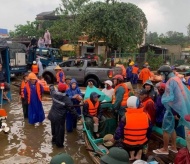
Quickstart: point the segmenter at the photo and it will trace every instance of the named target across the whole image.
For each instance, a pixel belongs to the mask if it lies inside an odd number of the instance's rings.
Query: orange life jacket
[[[139,79],[142,80],[142,84],[144,84],[148,79],[149,81],[149,79],[151,76],[150,70],[147,68],[143,68],[140,73],[139,75]]]
[[[88,99],[84,101],[87,102],[89,106],[88,111],[91,116],[97,116],[97,111],[100,103],[98,100],[95,104],[95,106],[90,99]]]
[[[21,83],[20,90],[20,94],[21,98],[24,98],[24,89],[26,85],[27,82],[24,81],[24,79]]]
[[[45,92],[50,92],[49,86],[48,86],[46,81],[43,79],[37,81],[43,86]]]
[[[6,113],[5,109],[0,109],[0,118],[3,117],[7,117],[7,111]]]
[[[61,80],[59,75],[62,71],[63,75],[62,81],[64,82],[65,80],[64,72],[61,70],[57,72],[56,75],[56,77],[58,84]]]
[[[29,84],[30,83],[26,83],[26,87],[25,85],[27,93],[28,98],[27,96],[28,100],[28,104],[30,104],[31,97],[32,95],[31,94],[31,90]],[[36,89],[38,97],[40,101],[42,100],[42,96],[40,88],[40,83],[36,82],[35,86],[36,84]]]
[[[139,68],[134,66],[132,68],[132,74],[138,74]]]
[[[123,106],[127,106],[127,100],[129,96],[129,91],[127,85],[124,83],[120,83],[122,84],[117,85],[114,90],[114,94],[112,100],[112,104],[114,104],[116,100],[116,97],[115,97],[117,89],[121,86],[125,89],[125,91],[122,101],[120,105]]]
[[[36,74],[39,72],[39,69],[37,64],[33,64],[31,68],[31,71]]]
[[[124,128],[124,138],[123,142],[126,144],[131,145],[140,145],[144,144],[147,140],[146,133],[147,135],[147,130],[149,126],[149,120],[147,115],[144,111],[143,113],[144,108],[136,109],[127,108],[127,112],[125,114],[126,120],[126,124]]]

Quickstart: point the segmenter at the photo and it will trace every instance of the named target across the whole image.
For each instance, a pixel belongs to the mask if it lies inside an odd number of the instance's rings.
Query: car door
[[[74,64],[69,68],[67,70],[68,75],[69,75],[73,78],[75,78],[78,83],[83,84],[84,82],[85,68],[85,61],[81,59],[80,60],[78,64],[77,61],[75,61],[71,64]]]

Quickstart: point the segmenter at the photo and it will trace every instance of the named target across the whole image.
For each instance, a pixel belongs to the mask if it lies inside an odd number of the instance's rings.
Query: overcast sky
[[[177,0],[123,0],[121,1],[133,3],[143,10],[146,15],[148,22],[148,31],[154,32],[158,32],[158,34],[167,32],[168,31],[172,31],[183,32],[186,36],[187,32],[187,25],[190,24],[190,14],[189,10],[190,4],[190,0],[181,0],[183,1]],[[14,26],[21,24],[26,24],[26,21],[34,21],[37,14],[47,11],[51,11],[58,7],[62,0],[0,0],[0,28],[6,28],[9,30],[14,30]]]

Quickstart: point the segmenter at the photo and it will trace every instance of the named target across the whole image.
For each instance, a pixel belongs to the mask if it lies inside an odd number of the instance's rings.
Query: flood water
[[[70,154],[73,158],[76,164],[89,164],[93,163],[89,156],[82,139],[78,134],[76,130],[74,132],[65,134],[65,139],[64,148],[58,148],[51,143],[52,138],[51,133],[50,121],[46,118],[43,123],[43,124],[37,127],[29,124],[27,120],[23,118],[22,105],[18,102],[19,96],[18,98],[19,88],[11,85],[12,95],[12,99],[11,103],[3,106],[6,110],[8,114],[7,124],[10,128],[10,132],[7,134],[0,132],[0,164],[48,164],[53,156],[59,153],[64,152]],[[43,97],[43,105],[46,117],[47,117],[49,111],[51,106],[52,102],[48,94]]]

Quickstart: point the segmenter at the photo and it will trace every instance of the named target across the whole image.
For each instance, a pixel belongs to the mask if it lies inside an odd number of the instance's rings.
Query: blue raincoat
[[[126,70],[127,80],[131,82],[131,84],[133,80],[132,67],[133,66],[128,66],[128,68]]]
[[[82,95],[80,88],[79,88],[77,83],[75,79],[72,79],[70,83],[70,87],[66,92],[66,93],[69,97],[73,103],[73,105],[79,105],[80,103],[80,101],[76,100],[78,99],[72,98],[75,94],[79,94],[81,97]],[[74,119],[73,115],[69,112],[67,112],[66,121],[66,126],[67,132],[71,132],[74,130],[72,129],[77,127],[76,126],[77,119]],[[81,111],[80,107],[75,107],[75,109],[79,115],[81,115]],[[76,83],[76,85],[77,85],[75,89],[74,88],[73,90],[71,85],[74,83]]]
[[[30,104],[28,104],[28,120],[30,124],[34,124],[40,122],[41,124],[45,118],[45,116],[43,108],[42,103],[39,99],[37,94],[36,85],[37,84],[32,84],[29,82],[28,81],[30,88],[30,90],[31,94],[30,92],[31,97]],[[24,89],[24,95],[26,99],[28,94],[26,88],[26,86]],[[43,89],[42,85],[40,85],[40,90],[42,94],[44,90]]]
[[[190,130],[190,123],[185,120],[184,117],[185,116],[189,114],[190,114],[190,92],[187,88],[182,82],[180,78],[176,76],[172,73],[169,74],[170,78],[166,84],[166,88],[161,100],[166,109],[166,112],[164,116],[163,125],[163,130],[169,133],[172,133],[174,129],[174,117],[172,111],[172,109],[180,115],[180,118],[179,125],[183,125],[189,128]]]

